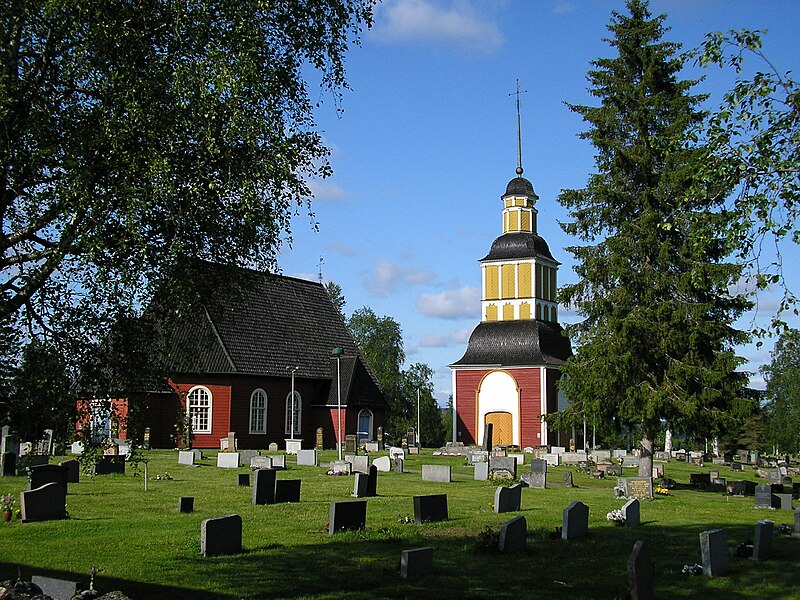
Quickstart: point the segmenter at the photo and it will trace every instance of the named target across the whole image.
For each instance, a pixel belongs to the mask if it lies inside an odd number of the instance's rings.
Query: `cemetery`
[[[792,509],[799,505],[795,485],[770,484],[751,463],[734,472],[729,462],[699,465],[669,459],[660,464],[672,484],[666,494],[654,493],[662,481],[638,485],[638,468],[621,466],[622,477],[598,477],[576,465],[547,466],[528,455],[517,467],[517,479],[475,476],[476,467],[463,455],[448,455],[425,450],[405,456],[403,471],[367,469],[368,474],[328,475],[335,451],[317,451],[316,460],[274,452],[283,468],[251,468],[249,461],[232,468],[224,452],[206,451],[190,460],[176,451],[146,451],[147,481],[142,463],[119,472],[67,480],[57,468],[34,467],[36,481],[20,474],[0,477],[0,492],[24,503],[28,518],[0,524],[0,580],[42,578],[74,582],[84,590],[92,568],[99,569],[94,586],[102,591],[121,590],[132,599],[156,597],[183,598],[346,597],[365,598],[437,594],[449,597],[527,597],[532,588],[542,598],[616,598],[645,597],[651,588],[656,597],[689,598],[719,591],[735,598],[790,597],[800,562],[799,514],[774,497],[787,495]],[[707,483],[712,467],[716,478],[751,482],[750,486],[729,487]],[[614,510],[628,520],[620,524],[606,518]],[[50,465],[58,465],[74,457],[51,456]],[[450,476],[429,478],[431,465]],[[60,490],[43,501],[36,499],[51,488]],[[368,454],[371,461],[390,453],[386,450]],[[733,553],[748,548],[746,557]]]

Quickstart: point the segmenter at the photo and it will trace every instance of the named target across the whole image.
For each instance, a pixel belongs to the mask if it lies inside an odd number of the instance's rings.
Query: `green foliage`
[[[694,166],[702,151],[686,147],[690,133],[703,119],[696,106],[702,98],[690,94],[694,82],[676,79],[683,63],[677,56],[678,45],[662,40],[664,15],[652,19],[645,1],[628,1],[629,16],[614,12],[609,27],[616,56],[595,60],[588,77],[600,106],[569,106],[590,125],[582,136],[596,146],[596,171],[584,189],[563,191],[559,198],[574,219],[562,226],[566,232],[589,244],[568,248],[576,260],[577,283],[563,287],[559,299],[565,305],[574,305],[585,320],[569,329],[578,345],[575,355],[567,361],[561,386],[572,404],[549,421],[558,426],[580,423],[586,417],[593,421],[642,431],[643,468],[649,475],[649,458],[654,438],[664,422],[702,438],[724,430],[737,415],[732,410],[747,378],[735,370],[743,362],[733,354],[733,346],[748,339],[731,324],[749,305],[745,298],[729,291],[740,275],[741,267],[724,262],[731,249],[721,233],[732,224],[730,215],[719,208],[727,193],[726,182],[715,179],[696,180]],[[704,194],[688,193],[702,183]]]
[[[349,45],[359,41],[362,24],[371,25],[373,0],[336,0],[328,2],[199,1],[187,3],[162,1],[89,3],[67,0],[60,2],[4,2],[0,11],[0,197],[2,265],[0,319],[19,312],[30,336],[47,335],[65,345],[91,339],[104,329],[104,316],[147,305],[154,292],[167,281],[176,295],[182,287],[201,292],[209,287],[199,272],[197,259],[269,269],[288,233],[292,213],[310,204],[309,178],[330,176],[329,154],[316,130],[306,76],[320,77],[321,86],[338,103],[345,82],[344,57]]]
[[[343,319],[345,318],[344,309],[346,302],[341,286],[330,280],[325,286],[326,291],[332,302]]]
[[[433,395],[433,370],[427,365],[419,363],[414,363],[403,374],[403,397],[411,398],[416,408],[417,395],[419,391],[419,407],[420,437],[421,442],[424,446],[437,448],[443,446],[445,441],[445,429],[441,412]],[[409,424],[416,427],[416,420]]]
[[[778,285],[783,291],[783,297],[772,323],[773,330],[782,330],[786,326],[781,317],[788,311],[798,315],[796,294],[785,281],[782,249],[788,244],[800,244],[800,233],[795,226],[800,208],[800,83],[791,78],[791,72],[781,72],[762,50],[761,31],[733,31],[707,34],[704,44],[687,55],[705,67],[733,68],[737,77],[733,87],[697,131],[711,159],[697,162],[701,177],[724,178],[737,189],[726,207],[735,217],[726,231],[730,241],[736,248],[758,290]],[[757,59],[757,71],[750,77],[743,76],[747,56]]]
[[[771,355],[771,362],[761,369],[767,383],[766,394],[767,401],[764,411],[766,441],[780,450],[797,454],[800,450],[800,329],[787,329],[779,338]]]

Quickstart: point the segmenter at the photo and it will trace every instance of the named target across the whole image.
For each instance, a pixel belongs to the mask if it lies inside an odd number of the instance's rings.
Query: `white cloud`
[[[453,331],[444,334],[438,333],[427,334],[422,336],[419,343],[420,347],[433,348],[439,348],[448,347],[456,345],[465,344],[468,340],[473,328],[467,328]]]
[[[339,242],[332,242],[327,245],[329,249],[338,254],[342,256],[349,257],[355,256],[355,251],[353,247],[347,244]]]
[[[420,313],[426,316],[448,319],[456,319],[472,317],[476,319],[479,315],[481,298],[479,288],[468,286],[464,286],[458,289],[444,291],[436,294],[424,293],[417,299],[417,308]]]
[[[424,0],[385,0],[375,11],[375,26],[372,31],[374,39],[392,42],[430,42],[438,45],[445,44],[456,48],[488,53],[499,47],[503,42],[503,36],[496,24],[485,20],[475,12],[471,2],[463,0],[449,2]]]
[[[434,279],[434,273],[398,264],[385,259],[375,262],[375,272],[363,284],[370,295],[383,298],[401,288],[428,283]]]
[[[307,183],[316,201],[342,201],[348,198],[348,193],[342,188],[328,179],[310,179]]]

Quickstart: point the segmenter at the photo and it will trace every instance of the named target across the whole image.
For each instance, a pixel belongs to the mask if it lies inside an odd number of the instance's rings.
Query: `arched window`
[[[300,434],[301,429],[302,409],[302,402],[300,394],[295,389],[294,396],[294,403],[292,403],[292,393],[288,394],[286,400],[285,430],[285,434],[290,435],[292,432],[291,425],[294,420],[293,434],[296,435]]]
[[[212,419],[212,394],[206,387],[200,386],[196,386],[190,390],[187,396],[187,409],[192,431],[194,433],[211,433]]]
[[[266,393],[263,389],[259,388],[252,392],[250,402],[250,411],[249,434],[266,434],[267,430],[267,397]]]
[[[357,440],[359,444],[364,440],[372,440],[373,438],[372,432],[373,428],[373,414],[371,410],[367,409],[362,409],[358,414],[358,423]]]

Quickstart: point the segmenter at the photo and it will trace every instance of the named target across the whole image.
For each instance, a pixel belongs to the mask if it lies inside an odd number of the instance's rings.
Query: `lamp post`
[[[300,367],[297,366],[293,367],[286,367],[286,370],[291,370],[291,412],[290,435],[290,439],[294,441],[295,415],[295,404],[296,400],[295,395],[295,373]]]
[[[341,410],[341,387],[340,364],[340,359],[344,352],[341,347],[335,347],[330,354],[336,358],[337,366],[337,413],[338,425],[336,438],[338,453],[338,461],[342,462],[342,450],[341,433],[342,429]]]
[[[416,438],[417,446],[421,449],[420,422],[420,390],[418,387],[417,392],[417,427]]]

